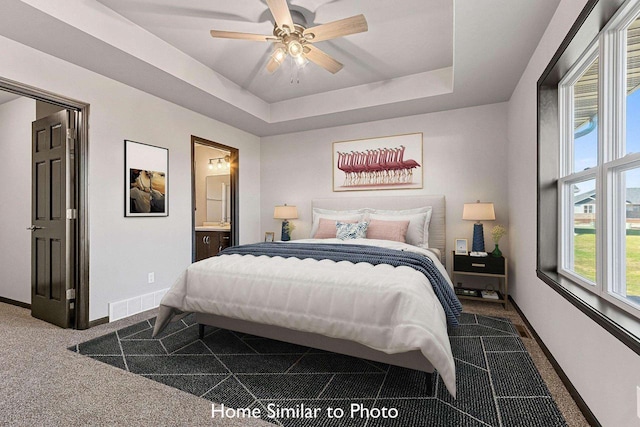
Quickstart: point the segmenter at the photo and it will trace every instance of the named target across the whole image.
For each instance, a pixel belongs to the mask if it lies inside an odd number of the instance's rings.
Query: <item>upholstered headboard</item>
[[[432,206],[432,214],[429,229],[429,247],[436,248],[441,252],[441,256],[443,263],[446,258],[445,245],[446,245],[445,218],[446,211],[445,198],[443,195],[427,195],[423,196],[401,196],[379,197],[356,197],[350,198],[344,197],[338,198],[316,199],[312,200],[312,208],[319,208],[339,210],[346,210],[364,208],[387,209],[401,210],[406,209],[410,209],[428,206]]]

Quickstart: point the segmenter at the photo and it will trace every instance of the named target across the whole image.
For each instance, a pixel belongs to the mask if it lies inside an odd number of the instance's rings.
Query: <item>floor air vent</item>
[[[514,325],[515,327],[521,338],[531,338],[531,336],[523,325],[515,324]]]

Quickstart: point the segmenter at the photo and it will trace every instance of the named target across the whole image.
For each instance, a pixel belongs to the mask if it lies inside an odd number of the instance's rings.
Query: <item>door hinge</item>
[[[77,219],[77,209],[67,209],[67,212],[66,219],[70,220],[74,220]]]
[[[75,298],[75,289],[67,289],[66,294],[66,299],[69,300],[74,300]]]
[[[77,137],[77,133],[75,128],[68,128],[67,131],[67,139],[75,140]]]

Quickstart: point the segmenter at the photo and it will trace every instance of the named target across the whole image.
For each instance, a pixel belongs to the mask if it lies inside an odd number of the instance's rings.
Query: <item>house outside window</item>
[[[636,316],[640,316],[640,1],[628,1],[605,26],[598,36],[558,84],[558,118],[560,133],[558,196],[559,241],[558,262],[558,273]]]

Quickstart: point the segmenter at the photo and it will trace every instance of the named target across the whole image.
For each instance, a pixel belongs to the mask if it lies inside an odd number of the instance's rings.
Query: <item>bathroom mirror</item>
[[[206,222],[229,223],[231,219],[229,197],[230,175],[214,175],[206,177]]]

